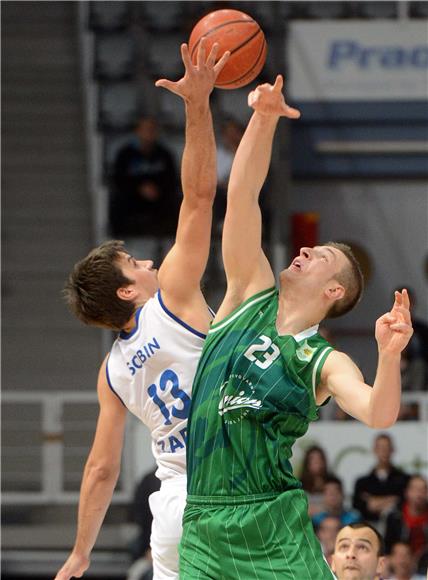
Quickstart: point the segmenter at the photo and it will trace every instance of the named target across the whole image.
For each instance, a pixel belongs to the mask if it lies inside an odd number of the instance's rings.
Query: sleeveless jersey
[[[188,456],[188,494],[196,496],[236,496],[271,493],[279,493],[302,486],[293,474],[290,459],[295,440],[305,434],[310,422],[319,418],[315,398],[315,389],[320,379],[321,370],[328,355],[333,349],[329,343],[317,333],[317,325],[295,335],[278,335],[276,324],[278,305],[278,292],[274,287],[253,296],[223,320],[211,326],[199,364],[193,387],[192,407],[189,421]]]
[[[160,291],[136,312],[136,326],[131,333],[121,332],[112,347],[107,363],[107,379],[109,385],[125,406],[150,429],[152,440],[152,450],[158,466],[156,475],[161,480],[186,473],[186,455],[187,421],[190,409],[192,385],[198,361],[202,351],[205,335],[193,329],[170,312],[163,302]]]

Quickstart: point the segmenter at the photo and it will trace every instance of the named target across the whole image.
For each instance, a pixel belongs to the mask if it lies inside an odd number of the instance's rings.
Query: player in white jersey
[[[228,52],[215,64],[218,45],[206,57],[205,42],[201,42],[196,65],[192,64],[186,44],[180,47],[186,74],[178,81],[158,80],[156,85],[168,89],[184,99],[186,112],[186,141],[182,162],[182,178],[183,196],[175,243],[157,273],[151,261],[138,261],[127,253],[121,242],[113,241],[102,244],[75,266],[66,287],[66,298],[74,313],[85,323],[119,331],[119,335],[100,369],[97,387],[100,405],[100,411],[93,445],[84,470],[80,496],[77,534],[73,550],[54,580],[68,580],[73,577],[81,577],[89,567],[90,555],[110,502],[119,475],[127,408],[141,419],[151,430],[153,451],[158,466],[157,475],[161,480],[161,489],[150,497],[153,521],[151,542],[155,580],[178,579],[178,544],[181,534],[181,522],[186,490],[186,429],[193,379],[212,316],[201,292],[200,284],[209,254],[213,201],[216,189],[216,149],[209,100],[216,78],[229,57]]]

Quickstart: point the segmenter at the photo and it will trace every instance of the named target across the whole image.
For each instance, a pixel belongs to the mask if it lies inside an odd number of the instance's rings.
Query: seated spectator
[[[394,466],[391,460],[394,450],[392,441],[389,435],[381,433],[375,439],[373,451],[376,457],[376,465],[367,475],[360,478],[356,481],[353,500],[353,507],[360,512],[364,519],[368,521],[378,523],[377,528],[381,524],[388,513],[393,509],[402,501],[404,490],[409,476],[400,469]]]
[[[322,510],[322,494],[325,481],[330,475],[327,470],[327,460],[324,450],[318,446],[312,446],[306,450],[303,462],[300,478],[303,488],[307,493],[309,505],[309,515],[312,516]]]
[[[323,553],[330,567],[335,545],[336,537],[341,527],[339,518],[331,516],[326,516],[320,523],[316,530],[316,534],[320,542]]]
[[[342,527],[343,526],[360,521],[361,517],[359,513],[353,510],[347,510],[344,506],[344,501],[343,486],[341,480],[335,477],[330,476],[325,481],[323,491],[323,502],[322,511],[316,514],[312,517],[313,525],[317,528],[322,522],[326,518],[330,516],[338,518]]]
[[[156,265],[160,263],[172,243],[178,216],[177,171],[173,155],[158,139],[158,123],[153,117],[140,117],[135,130],[135,139],[119,150],[114,166],[110,195],[109,222],[112,236],[124,240],[128,251],[139,258],[152,258]]]
[[[388,580],[424,580],[424,577],[415,573],[416,569],[416,563],[409,544],[401,541],[392,545],[389,561],[390,576],[388,576]]]
[[[402,506],[398,508],[388,515],[386,523],[386,530],[385,539],[387,554],[391,551],[393,545],[399,541],[403,541],[408,542],[414,556],[419,559],[428,546],[428,487],[427,482],[423,476],[419,475],[413,475],[409,480],[405,490],[405,500]]]
[[[376,529],[370,524],[366,522],[359,522],[343,527],[339,532],[336,539],[335,548],[332,558],[332,570],[336,574],[337,580],[374,580],[380,577],[383,572],[385,565],[383,538]]]

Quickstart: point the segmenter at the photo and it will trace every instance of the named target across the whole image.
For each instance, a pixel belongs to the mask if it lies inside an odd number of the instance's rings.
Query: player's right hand
[[[90,562],[89,558],[85,556],[76,554],[73,552],[67,560],[64,565],[59,571],[53,580],[69,580],[72,578],[81,578],[86,570],[89,568]]]
[[[162,87],[182,97],[185,101],[192,102],[205,99],[209,96],[213,89],[217,78],[220,72],[225,65],[230,56],[230,52],[226,51],[216,64],[219,47],[217,43],[213,45],[209,55],[206,57],[205,46],[206,41],[202,37],[198,50],[196,64],[193,64],[189,53],[188,44],[181,44],[181,52],[182,58],[185,68],[185,74],[181,79],[175,82],[165,79],[158,80],[155,84],[156,87]]]
[[[284,116],[291,119],[298,119],[300,116],[300,111],[291,107],[286,104],[282,93],[283,83],[283,79],[282,75],[277,75],[274,85],[267,83],[258,86],[255,90],[251,91],[248,97],[248,105],[260,114],[267,116],[275,116],[277,117]]]

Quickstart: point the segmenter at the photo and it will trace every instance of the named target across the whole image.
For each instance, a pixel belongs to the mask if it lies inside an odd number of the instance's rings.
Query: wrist
[[[186,114],[190,114],[188,113],[194,114],[205,115],[209,113],[210,109],[209,100],[209,96],[203,98],[185,99]]]

